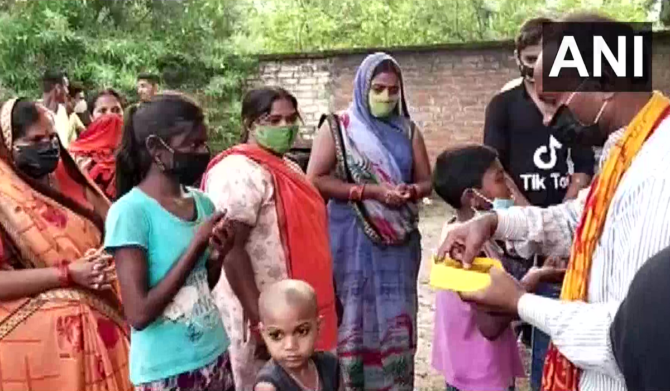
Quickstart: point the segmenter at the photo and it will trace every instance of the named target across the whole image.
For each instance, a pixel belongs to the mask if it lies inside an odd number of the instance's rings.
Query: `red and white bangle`
[[[349,201],[358,202],[362,201],[363,197],[363,193],[365,188],[365,185],[354,185],[356,186],[352,186],[349,190],[349,196],[348,194]]]
[[[63,261],[59,264],[57,268],[59,273],[59,281],[61,285],[62,288],[66,288],[72,285],[72,280],[69,268],[67,263]]]

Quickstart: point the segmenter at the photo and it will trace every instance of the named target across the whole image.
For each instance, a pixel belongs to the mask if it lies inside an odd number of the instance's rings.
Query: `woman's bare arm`
[[[0,301],[6,301],[35,296],[47,291],[63,287],[61,271],[55,267],[15,270],[0,270]],[[92,289],[107,289],[112,281],[114,266],[109,264],[111,257],[103,252],[82,257],[68,265],[68,283]]]
[[[124,311],[130,325],[136,330],[141,330],[148,326],[162,313],[182,287],[196,264],[208,247],[210,238],[215,225],[225,216],[225,212],[216,211],[204,222],[198,228],[188,247],[163,278],[155,287],[149,287],[148,268],[145,249],[132,246],[119,248],[114,252],[117,274],[123,299]]]
[[[256,324],[260,321],[258,303],[260,292],[256,284],[255,275],[249,255],[246,250],[246,246],[252,227],[240,222],[232,222],[235,233],[233,247],[228,253],[223,268],[232,290],[239,300],[244,312],[252,324]]]
[[[127,247],[119,248],[115,253],[117,273],[123,299],[124,311],[130,325],[136,330],[143,330],[160,316],[184,284],[196,263],[207,247],[192,244],[159,283],[151,289],[148,285],[148,268],[145,250],[137,247]]]
[[[59,277],[60,274],[58,268],[41,268],[39,269],[13,270],[4,270],[0,271],[0,301],[6,301],[29,297],[54,289],[61,288],[61,283]]]
[[[213,231],[210,241],[210,255],[206,263],[208,279],[208,283],[210,290],[216,286],[220,278],[225,258],[232,247],[234,243],[234,237],[232,229],[232,222],[226,220],[223,225],[217,225]]]
[[[413,181],[417,189],[416,197],[419,199],[430,196],[432,192],[432,184],[430,163],[424,139],[419,129],[415,129],[412,145],[413,151]]]

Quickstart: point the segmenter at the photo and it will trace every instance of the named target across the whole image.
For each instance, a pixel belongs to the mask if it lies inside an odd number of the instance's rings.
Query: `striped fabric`
[[[557,257],[569,258],[574,233],[579,222],[590,188],[585,188],[579,193],[577,198],[558,205],[546,208],[533,207],[513,208],[499,214],[499,222],[496,237],[506,240],[510,251],[519,255],[524,258],[529,259],[535,254],[546,254]],[[625,129],[622,128],[610,135],[602,150],[598,172],[601,168],[611,148],[623,136]]]
[[[588,303],[576,302],[562,302],[529,294],[523,295],[518,308],[520,317],[549,335],[562,354],[584,371],[580,380],[580,391],[610,391],[625,390],[625,386],[611,351],[609,327],[635,273],[646,260],[670,244],[670,155],[667,150],[670,140],[670,119],[665,119],[641,150],[624,176],[614,196],[599,243],[595,250],[588,289]],[[546,255],[568,256],[577,222],[583,210],[586,194],[584,191],[577,200],[548,208],[513,208],[499,213],[499,223],[495,238],[506,240],[521,256],[536,251]]]

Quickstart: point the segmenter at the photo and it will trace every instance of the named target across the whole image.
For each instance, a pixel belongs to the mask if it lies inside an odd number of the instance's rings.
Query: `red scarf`
[[[81,134],[79,138],[71,143],[68,149],[70,153],[76,157],[89,157],[93,160],[93,164],[89,169],[88,174],[104,191],[108,198],[115,199],[115,158],[114,154],[116,149],[120,143],[122,135],[123,119],[118,115],[106,115],[96,120]]]
[[[288,166],[281,157],[276,156],[254,145],[242,144],[222,152],[211,161],[202,179],[203,188],[207,181],[208,171],[226,157],[232,155],[242,155],[261,165],[271,173],[275,188],[275,201],[282,244],[286,257],[288,278],[306,281],[316,290],[319,314],[322,318],[321,328],[316,346],[317,350],[334,350],[337,342],[337,322],[335,308],[335,296],[333,282],[332,262],[329,241],[327,215],[324,201],[317,190],[307,181],[305,177]]]

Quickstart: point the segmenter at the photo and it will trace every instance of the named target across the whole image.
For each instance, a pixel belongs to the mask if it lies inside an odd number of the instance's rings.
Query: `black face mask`
[[[534,81],[534,67],[529,66],[524,64],[520,59],[519,62],[519,70],[522,77],[529,81]]]
[[[14,159],[14,163],[19,170],[34,179],[39,179],[55,171],[59,161],[60,155],[59,139],[55,138],[49,141],[45,141],[30,145],[20,146],[15,146]]]
[[[600,129],[597,122],[591,125],[583,125],[578,121],[567,105],[561,105],[558,109],[549,126],[554,130],[553,134],[556,139],[563,144],[569,147],[600,147],[604,145],[607,139],[607,135]]]
[[[173,158],[173,167],[167,171],[177,179],[178,179],[179,183],[186,186],[197,186],[199,181],[206,170],[211,157],[209,149],[205,152],[182,152],[172,150]]]
[[[173,156],[171,168],[166,168],[165,172],[177,179],[179,183],[185,186],[193,186],[197,187],[199,181],[206,170],[210,160],[211,156],[208,146],[205,152],[186,152],[176,151],[163,140],[157,137],[160,142]]]

